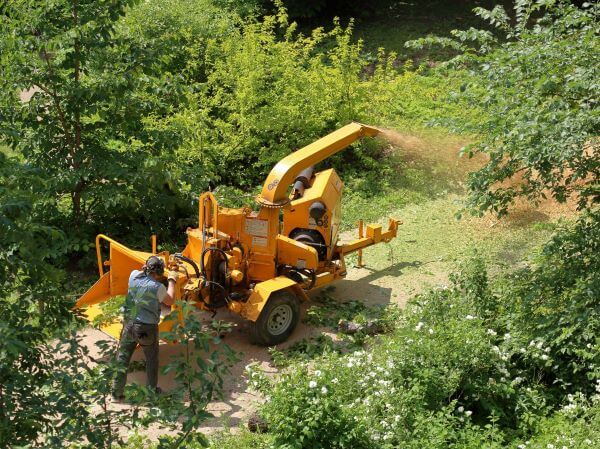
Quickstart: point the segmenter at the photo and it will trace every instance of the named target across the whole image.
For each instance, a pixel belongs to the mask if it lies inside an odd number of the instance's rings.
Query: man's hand
[[[177,282],[177,281],[179,277],[179,272],[176,270],[170,270],[168,274],[168,281],[170,281]]]

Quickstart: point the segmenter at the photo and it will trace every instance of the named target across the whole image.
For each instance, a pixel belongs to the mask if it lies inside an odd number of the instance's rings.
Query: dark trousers
[[[128,367],[135,348],[139,344],[143,349],[146,361],[147,386],[152,389],[156,389],[158,381],[158,355],[159,349],[158,328],[158,324],[147,324],[128,321],[123,327],[117,359],[117,363],[119,367],[118,373],[114,381],[112,392],[114,396],[122,396],[126,382]]]

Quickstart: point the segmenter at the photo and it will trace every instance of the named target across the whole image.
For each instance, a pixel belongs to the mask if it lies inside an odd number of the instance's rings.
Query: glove
[[[179,272],[175,270],[170,270],[168,274],[168,278],[166,278],[170,281],[173,280],[171,281],[177,282],[177,281],[179,277]]]

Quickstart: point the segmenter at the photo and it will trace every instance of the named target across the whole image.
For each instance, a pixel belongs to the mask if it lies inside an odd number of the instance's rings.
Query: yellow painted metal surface
[[[338,238],[341,218],[341,198],[343,187],[342,181],[333,169],[328,169],[316,174],[312,185],[306,189],[302,197],[291,201],[289,206],[283,209],[283,234],[288,235],[296,229],[310,229],[319,232],[323,237],[324,243],[327,247],[327,259],[331,259],[332,251]],[[326,211],[319,223],[309,216],[309,208],[316,201],[322,202],[326,207]]]
[[[106,324],[99,327],[101,331],[116,339],[120,339],[120,335],[122,330],[123,325],[120,319],[112,323]],[[102,311],[99,304],[95,304],[88,307],[82,312],[88,321],[93,322],[95,318],[96,318],[102,314]]]
[[[88,307],[101,302],[110,298],[110,273],[104,273],[100,278],[84,295],[79,298],[75,305],[76,308]]]
[[[367,136],[374,137],[380,132],[376,128],[353,122],[308,145],[284,158],[276,164],[269,174],[265,182],[261,193],[257,200],[260,204],[268,206],[280,206],[288,203],[287,191],[297,175],[303,170],[335,154],[362,137]]]
[[[388,242],[397,235],[398,225],[402,223],[398,220],[390,218],[387,232],[382,232],[382,227],[378,224],[367,224],[366,236],[345,244],[338,245],[336,248],[337,254],[346,255],[381,242]]]
[[[204,230],[208,227],[212,227],[216,234],[219,228],[218,223],[219,214],[218,213],[218,203],[214,195],[210,192],[206,192],[199,196],[199,229]]]
[[[270,296],[274,292],[286,289],[292,289],[296,294],[300,294],[302,299],[306,299],[306,295],[293,280],[284,276],[278,276],[274,278],[260,283],[255,286],[255,287],[246,303],[244,303],[240,314],[245,318],[251,321],[256,321],[259,315]]]
[[[294,266],[299,268],[316,270],[318,267],[318,258],[317,251],[313,248],[300,242],[287,237],[283,235],[277,235],[277,263],[287,265]]]

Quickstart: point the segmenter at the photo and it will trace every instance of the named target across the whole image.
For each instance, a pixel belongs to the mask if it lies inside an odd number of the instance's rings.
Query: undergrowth
[[[268,379],[251,367],[251,383],[269,399],[261,409],[276,447],[296,448],[311,447],[419,448],[480,447],[498,448],[513,445],[593,447],[599,443],[597,430],[588,430],[585,423],[597,423],[600,385],[597,299],[600,295],[598,245],[598,213],[592,213],[572,227],[561,230],[544,248],[533,264],[490,281],[484,261],[477,259],[465,264],[450,285],[415,297],[398,317],[394,332],[381,338],[370,350],[358,350],[351,353],[329,352],[308,362],[296,362],[276,380]]]

